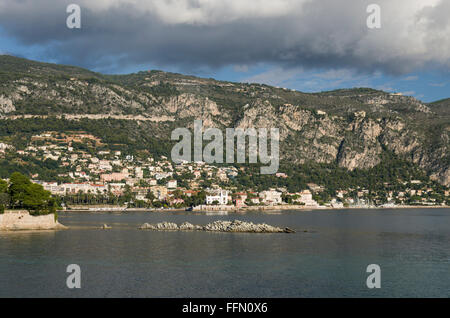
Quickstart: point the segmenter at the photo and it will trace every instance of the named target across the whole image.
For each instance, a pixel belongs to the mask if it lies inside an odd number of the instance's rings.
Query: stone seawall
[[[4,214],[0,214],[0,230],[6,231],[23,230],[46,230],[65,229],[66,227],[55,220],[54,214],[45,215],[39,216],[34,216],[30,215],[28,211],[21,210],[13,211],[14,210],[9,211],[7,210]]]
[[[228,211],[239,210],[233,205],[200,205],[192,208],[192,211]]]

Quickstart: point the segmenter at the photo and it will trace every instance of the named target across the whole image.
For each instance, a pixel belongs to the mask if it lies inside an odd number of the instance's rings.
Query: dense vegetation
[[[242,190],[250,188],[258,191],[265,190],[269,188],[287,188],[288,192],[295,192],[304,189],[308,189],[308,184],[325,185],[324,191],[316,193],[315,199],[321,202],[326,202],[335,197],[338,190],[350,190],[348,196],[354,198],[360,189],[367,189],[369,193],[365,197],[369,199],[376,197],[382,198],[386,198],[386,193],[392,191],[395,193],[416,187],[409,182],[413,180],[421,181],[421,186],[428,185],[435,189],[437,202],[441,203],[445,201],[444,190],[447,188],[429,179],[425,172],[410,162],[400,159],[391,153],[387,152],[383,156],[382,160],[380,164],[370,169],[357,169],[350,171],[335,164],[320,164],[312,162],[302,165],[296,165],[282,164],[280,167],[280,172],[284,172],[290,177],[286,178],[281,178],[274,175],[261,175],[256,167],[246,168],[246,174],[240,174],[233,181],[238,189]]]
[[[368,88],[345,89],[309,94],[261,84],[235,83],[152,70],[125,75],[104,75],[76,67],[43,63],[2,55],[0,59],[0,96],[21,95],[14,103],[15,110],[6,115],[38,114],[50,116],[46,118],[0,119],[0,141],[13,145],[18,150],[23,150],[29,144],[31,136],[48,131],[63,132],[73,131],[90,133],[101,139],[104,144],[91,147],[76,142],[73,146],[93,154],[102,150],[119,150],[138,157],[168,157],[173,144],[169,139],[171,130],[180,125],[186,126],[186,117],[176,122],[158,122],[111,119],[89,119],[71,120],[53,116],[65,114],[103,114],[166,115],[164,104],[169,98],[185,94],[195,95],[198,100],[206,99],[216,102],[222,115],[229,115],[233,126],[241,118],[246,105],[262,101],[270,103],[277,111],[287,103],[308,111],[318,118],[319,110],[325,111],[331,118],[336,114],[344,126],[355,121],[355,112],[365,111],[368,119],[384,120],[398,117],[416,135],[426,152],[418,155],[428,160],[428,169],[437,167],[440,172],[450,165],[448,137],[450,118],[448,99],[426,105],[431,111],[417,110],[425,105],[412,97],[394,95],[381,91]],[[239,177],[239,181],[256,188],[264,188],[271,184],[303,188],[307,182],[329,184],[331,190],[356,185],[370,187],[387,182],[394,183],[387,174],[396,176],[405,181],[408,175],[420,180],[407,162],[414,153],[398,158],[384,151],[382,164],[365,171],[358,169],[350,172],[334,163],[316,164],[307,160],[305,165],[285,166],[290,178],[284,181],[274,177],[257,176],[248,169],[248,174]],[[309,137],[322,127],[311,119],[311,125],[304,127],[303,131],[290,135],[283,141],[282,156],[293,162],[301,153],[299,145],[317,142],[325,144],[345,143],[351,150],[362,151],[365,145],[356,131],[349,131],[344,135],[327,135],[318,140]],[[37,173],[44,180],[65,181],[59,175],[65,172],[60,162],[48,159],[43,161],[30,157],[19,158],[11,152],[0,158],[0,177],[5,178],[16,171],[29,175]],[[395,142],[396,135],[389,140],[381,145]],[[425,171],[429,176],[434,171]],[[416,153],[422,150],[414,148]],[[337,179],[330,182],[328,178]]]
[[[28,210],[35,215],[52,213],[56,213],[56,202],[49,191],[45,191],[41,185],[33,183],[29,180],[29,178],[20,173],[16,172],[9,177],[9,183],[3,180],[0,180],[0,212],[4,212],[5,208],[18,209],[24,209]]]
[[[149,126],[141,125],[134,121],[111,119],[103,119],[99,120],[83,119],[76,121],[53,117],[45,118],[24,118],[13,120],[0,120],[0,138],[11,143],[17,150],[23,150],[31,140],[31,136],[49,131],[60,132],[87,132],[102,139],[105,144],[90,151],[113,150],[121,150],[133,155],[140,151],[148,151],[157,158],[163,155],[166,156],[170,153],[171,143],[158,138],[154,131],[155,127],[148,123]],[[170,131],[170,127],[165,128],[162,124],[158,129]]]

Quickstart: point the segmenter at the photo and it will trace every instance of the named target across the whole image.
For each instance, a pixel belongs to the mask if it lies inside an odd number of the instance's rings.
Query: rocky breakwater
[[[187,222],[184,223],[179,226],[174,223],[164,222],[156,224],[150,224],[146,223],[141,226],[140,229],[145,230],[170,231],[195,231],[218,232],[247,233],[295,233],[295,231],[289,228],[282,228],[276,227],[266,224],[256,224],[249,222],[245,222],[237,220],[232,221],[216,221],[203,226],[199,225],[194,225]]]
[[[13,210],[9,211],[7,210],[4,214],[0,214],[0,230],[4,231],[25,230],[50,230],[65,229],[66,227],[57,221],[54,214],[51,214],[39,216],[34,216],[30,215],[28,211],[20,210]]]

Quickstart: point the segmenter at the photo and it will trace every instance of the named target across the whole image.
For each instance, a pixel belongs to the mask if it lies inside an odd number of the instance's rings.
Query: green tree
[[[0,179],[0,214],[3,214],[6,206],[8,206],[10,201],[8,193],[7,194],[8,188],[8,183],[5,181]]]
[[[27,190],[31,182],[27,177],[22,174],[18,172],[14,172],[10,178],[10,183],[8,191],[10,195],[11,205],[14,208],[20,208],[24,206],[23,202],[27,193]]]
[[[154,201],[156,198],[154,194],[150,189],[147,193],[146,197],[150,202],[150,203]]]
[[[23,208],[32,212],[32,214],[39,214],[54,213],[56,205],[55,199],[51,198],[51,193],[45,190],[41,185],[32,183],[28,178],[20,173],[16,172],[10,176],[10,184],[8,190],[10,197],[11,206],[14,208]]]
[[[4,180],[0,179],[0,193],[7,193],[8,189],[8,183]]]

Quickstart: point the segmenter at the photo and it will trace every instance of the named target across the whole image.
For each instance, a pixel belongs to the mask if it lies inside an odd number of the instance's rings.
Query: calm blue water
[[[266,213],[231,214],[224,216],[210,216],[189,212],[153,213],[62,213],[60,222],[72,228],[64,231],[0,233],[0,297],[395,297],[450,297],[450,209],[406,209],[400,210],[353,210],[300,212],[290,211]],[[293,228],[297,230],[297,234],[241,234],[194,232],[157,232],[136,230],[140,224],[167,221],[179,223],[186,221],[196,224],[204,224],[221,219],[237,219]],[[70,291],[66,286],[66,266],[77,263],[81,268],[82,289]],[[381,265],[381,289],[371,290],[366,287],[366,267],[370,264]],[[113,226],[113,230],[97,230],[104,223]]]

